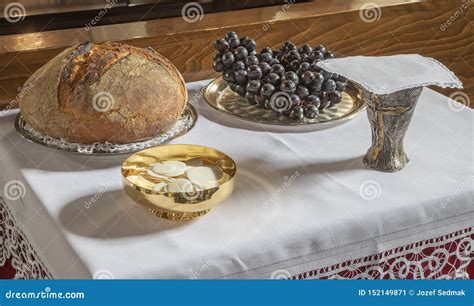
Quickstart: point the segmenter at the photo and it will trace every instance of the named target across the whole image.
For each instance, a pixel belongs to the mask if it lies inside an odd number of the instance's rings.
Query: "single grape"
[[[223,64],[222,60],[218,60],[214,61],[213,65],[213,69],[217,72],[222,72],[224,68],[225,65]]]
[[[280,76],[278,74],[271,72],[270,72],[266,78],[266,82],[275,86],[278,86],[280,82]]]
[[[284,51],[287,52],[292,51],[290,50],[295,50],[297,49],[296,45],[291,42],[287,42],[289,43],[287,44]]]
[[[262,54],[267,53],[268,53],[272,55],[273,55],[273,49],[272,51],[271,47],[265,47],[265,49],[264,47],[260,53]]]
[[[270,72],[271,68],[270,64],[269,64],[266,62],[262,62],[259,64],[259,68],[260,67],[262,71],[262,75],[264,76],[268,74]]]
[[[302,76],[303,83],[307,85],[311,84],[315,80],[315,76],[313,72],[311,71],[305,71]]]
[[[235,60],[245,60],[245,59],[248,55],[248,51],[245,47],[241,46],[240,46],[236,48],[233,53],[234,53]]]
[[[244,97],[246,93],[246,90],[244,85],[236,85],[234,91],[240,95],[240,96]]]
[[[260,92],[261,95],[266,98],[270,98],[271,96],[274,92],[276,88],[275,87],[275,86],[269,83],[262,85]]]
[[[242,36],[239,38],[241,42],[241,45],[243,45],[243,41],[244,41],[250,37],[247,36]]]
[[[213,59],[214,61],[218,60],[222,60],[223,53],[220,52],[216,52],[218,53],[215,53]]]
[[[271,68],[270,72],[278,74],[279,76],[283,76],[283,75],[285,72],[285,68],[280,64],[275,64],[271,66]]]
[[[319,45],[315,47],[315,51],[316,50],[322,53],[322,54],[326,53],[326,49],[323,45]]]
[[[296,50],[292,50],[288,52],[287,56],[290,62],[293,60],[300,60],[301,58],[301,57],[298,51]]]
[[[237,48],[240,44],[240,40],[236,37],[232,37],[228,39],[229,46],[232,50],[233,49]]]
[[[291,71],[286,71],[288,72],[285,72],[282,78],[282,80],[289,80],[296,84],[300,83],[299,82],[299,78],[297,74],[295,72]]]
[[[323,89],[327,92],[333,92],[336,88],[336,83],[335,81],[331,79],[327,79],[324,83],[323,85]]]
[[[252,39],[248,38],[244,40],[242,44],[249,52],[252,51],[254,51],[256,48],[256,42]]]
[[[304,118],[304,110],[302,106],[294,106],[291,111],[290,114],[290,118],[294,120],[303,120]]]
[[[236,32],[232,31],[228,32],[225,36],[225,37],[228,41],[229,40],[232,38],[238,38],[238,36]]]
[[[312,52],[311,57],[314,61],[319,61],[324,59],[324,54],[321,52],[317,50],[316,50]]]
[[[228,82],[235,82],[235,71],[231,69],[226,68],[223,72],[223,79]]]
[[[222,61],[224,65],[232,65],[232,64],[234,61],[234,54],[233,56],[232,52],[226,52],[222,57]]]
[[[246,87],[247,91],[252,93],[255,94],[259,92],[261,84],[259,80],[252,80],[248,82]]]
[[[321,103],[321,101],[319,97],[315,95],[309,95],[306,99],[305,98],[306,104],[316,105],[314,106],[319,107]]]
[[[297,71],[300,65],[300,62],[297,60],[293,60],[290,64],[292,72],[293,71]]]
[[[259,64],[259,60],[256,55],[251,55],[247,57],[245,61],[246,65],[249,66],[253,65],[257,65]]]
[[[245,65],[243,61],[235,61],[232,65],[232,69],[235,71],[237,71],[245,69],[246,66]]]
[[[269,53],[263,53],[259,55],[259,58],[260,62],[265,62],[269,64],[271,64],[273,60],[273,56]]]
[[[289,80],[285,80],[281,82],[280,89],[281,90],[288,93],[292,93],[294,92],[296,88],[296,84],[293,82]]]
[[[313,49],[309,46],[311,45],[305,44],[301,47],[301,49],[300,53],[304,53],[308,55],[312,53]]]
[[[235,74],[235,79],[237,83],[242,85],[246,84],[248,79],[247,72],[246,70],[237,70]]]
[[[304,114],[307,118],[312,119],[313,119],[319,114],[319,110],[317,106],[315,105],[309,105],[304,108]]]
[[[310,63],[306,62],[302,62],[304,63],[301,63],[298,70],[300,70],[302,72],[308,71],[310,68]]]
[[[228,50],[229,46],[228,42],[224,39],[218,39],[214,41],[214,48],[219,51],[222,52],[224,52]]]
[[[302,104],[301,98],[297,95],[295,94],[291,94],[290,97],[291,106],[294,107],[292,106],[297,106]]]
[[[320,73],[315,73],[314,76],[314,83],[317,84],[322,84],[324,81],[324,76]]]
[[[324,54],[325,59],[329,59],[334,58],[334,54],[332,52],[328,51]]]
[[[251,65],[253,66],[249,66],[247,69],[248,78],[253,80],[261,78],[263,74],[262,69],[257,65]]]
[[[309,91],[307,87],[300,85],[298,85],[295,90],[295,94],[299,96],[299,98],[303,99],[309,95]]]

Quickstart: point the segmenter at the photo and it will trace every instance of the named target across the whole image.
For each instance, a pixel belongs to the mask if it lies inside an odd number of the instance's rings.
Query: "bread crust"
[[[166,58],[151,50],[138,48],[115,42],[107,42],[99,44],[87,42],[64,51],[34,73],[25,83],[32,88],[20,99],[20,110],[26,121],[37,130],[48,135],[74,142],[91,144],[97,142],[126,143],[148,139],[167,130],[174,125],[186,106],[187,94],[184,81],[180,73]]]

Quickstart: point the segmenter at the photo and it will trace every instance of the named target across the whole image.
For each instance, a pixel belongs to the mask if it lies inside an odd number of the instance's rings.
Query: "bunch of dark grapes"
[[[313,48],[307,44],[299,48],[291,42],[285,42],[279,50],[274,50],[268,47],[263,49],[258,54],[256,50],[256,44],[254,40],[245,36],[240,37],[234,32],[228,32],[224,38],[218,39],[213,43],[217,52],[214,57],[213,69],[217,72],[222,73],[223,78],[234,92],[245,98],[251,104],[272,110],[296,120],[302,120],[306,117],[312,119],[327,108],[340,102],[342,97],[341,93],[345,90],[347,79],[341,76],[324,71],[315,64],[320,61],[335,56],[323,46],[319,45]]]

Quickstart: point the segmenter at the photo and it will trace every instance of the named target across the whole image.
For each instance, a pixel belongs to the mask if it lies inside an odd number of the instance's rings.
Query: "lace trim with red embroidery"
[[[33,247],[26,237],[22,229],[16,225],[12,212],[8,208],[3,198],[0,197],[0,267],[4,266],[7,260],[10,258],[12,259],[11,263],[16,272],[14,278],[17,279],[48,279],[52,278],[46,267]]]
[[[473,259],[474,251],[474,227],[466,228],[446,235],[410,244],[373,255],[348,261],[330,266],[310,271],[290,277],[292,279],[469,279],[467,267]]]

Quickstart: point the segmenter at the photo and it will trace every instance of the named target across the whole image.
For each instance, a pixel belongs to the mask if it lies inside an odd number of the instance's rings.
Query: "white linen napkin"
[[[328,72],[341,75],[359,84],[367,90],[371,92],[379,95],[392,93],[400,90],[422,86],[435,85],[444,88],[448,87],[453,88],[462,88],[462,82],[446,66],[434,59],[416,54],[371,57],[365,56],[358,56],[330,59],[319,62],[317,65]]]

